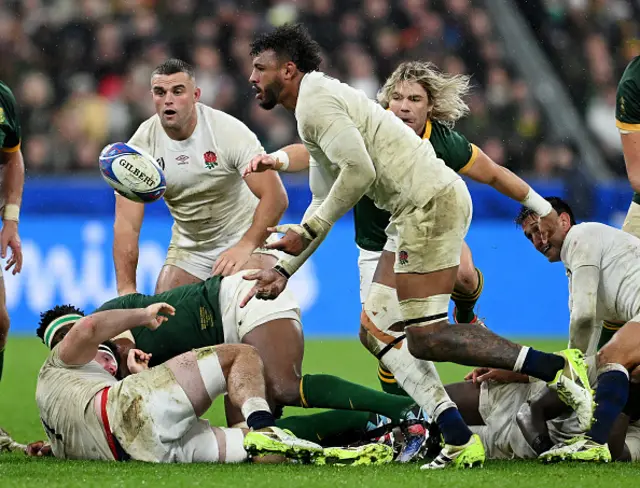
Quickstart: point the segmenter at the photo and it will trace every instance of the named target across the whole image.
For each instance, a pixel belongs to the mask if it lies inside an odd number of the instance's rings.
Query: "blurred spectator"
[[[364,91],[371,99],[399,62],[413,58],[428,58],[447,72],[471,74],[474,89],[468,101],[472,112],[456,126],[467,138],[484,149],[497,162],[519,171],[530,172],[534,165],[537,144],[549,137],[543,114],[530,95],[526,83],[514,78],[495,28],[480,0],[275,0],[260,2],[245,0],[32,0],[0,2],[0,56],[13,62],[0,63],[0,76],[14,88],[22,108],[26,161],[30,173],[77,171],[95,172],[95,161],[101,148],[109,142],[127,139],[141,122],[154,113],[149,88],[151,70],[170,56],[181,57],[195,66],[197,81],[202,90],[202,102],[243,119],[258,135],[269,152],[298,139],[292,115],[281,109],[266,113],[256,105],[248,81],[251,70],[248,45],[254,35],[276,24],[302,20],[323,49],[323,70]],[[595,73],[594,86],[612,86],[606,72],[621,65],[609,59],[606,21],[602,29],[591,29],[591,24],[574,27],[584,34],[582,41],[589,49],[589,69]],[[624,16],[608,12],[608,2],[596,2],[597,14],[611,23]],[[580,24],[561,0],[547,1],[564,5],[561,18]],[[591,107],[599,124],[603,106],[596,97]],[[547,174],[556,174],[540,161],[540,168]]]

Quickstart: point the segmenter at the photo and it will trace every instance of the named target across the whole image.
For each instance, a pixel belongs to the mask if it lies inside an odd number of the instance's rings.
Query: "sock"
[[[405,413],[415,405],[414,400],[408,397],[392,395],[353,383],[332,375],[315,374],[317,375],[304,375],[301,381],[301,394],[302,406],[306,408],[328,408],[344,410],[355,410],[378,413],[390,418],[395,422],[399,422],[404,417]]]
[[[553,447],[553,443],[549,435],[539,435],[533,442],[531,446],[538,456],[539,455],[547,451]]]
[[[484,280],[482,272],[477,268],[475,268],[478,278],[478,284],[476,289],[471,293],[456,287],[451,296],[456,308],[455,319],[457,323],[471,323],[474,319],[476,315],[474,311],[474,308],[482,292],[484,284]]]
[[[279,428],[291,430],[297,437],[315,442],[320,442],[346,434],[351,433],[356,437],[360,433],[366,430],[369,421],[372,415],[368,412],[336,410],[324,412],[310,415],[293,416],[284,418],[277,421],[276,424]]]
[[[528,347],[523,347],[517,360],[513,370],[539,379],[547,382],[552,381],[560,370],[564,369],[565,363],[565,359],[561,356],[554,354],[542,352]],[[521,364],[521,359],[524,355],[524,360]]]
[[[257,430],[277,425],[275,419],[271,413],[267,411],[255,411],[249,415],[246,421],[249,428],[253,430]]]
[[[378,369],[378,377],[380,382],[381,388],[384,392],[390,394],[403,396],[407,397],[409,396],[401,387],[398,383],[393,374],[389,371],[380,363]]]
[[[0,350],[0,380],[1,382],[3,369],[4,355],[5,349],[3,348],[4,349]]]
[[[246,420],[248,427],[254,430],[257,430],[276,425],[274,417],[270,410],[268,403],[264,398],[256,397],[251,397],[245,401],[241,407],[242,413]]]
[[[629,392],[629,378],[626,370],[622,371],[618,368],[614,369],[608,368],[608,364],[598,370],[605,370],[598,375],[598,384],[595,395],[596,408],[594,412],[594,417],[595,421],[590,430],[585,434],[599,444],[603,444],[607,443],[612,427],[619,414],[621,413],[627,401]]]
[[[441,413],[436,420],[438,426],[444,438],[446,444],[456,446],[460,446],[466,444],[472,436],[472,432],[464,422],[457,408],[451,407]]]

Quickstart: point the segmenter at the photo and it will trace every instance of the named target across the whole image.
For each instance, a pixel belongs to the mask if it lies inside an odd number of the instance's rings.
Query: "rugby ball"
[[[133,145],[121,142],[117,142],[106,146],[100,154],[99,159],[100,172],[105,181],[119,194],[133,201],[140,203],[150,203],[158,200],[164,195],[166,188],[166,182],[164,172],[151,155]]]

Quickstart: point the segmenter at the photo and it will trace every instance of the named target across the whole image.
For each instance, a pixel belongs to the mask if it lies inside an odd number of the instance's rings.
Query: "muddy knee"
[[[277,378],[269,383],[268,393],[270,398],[276,405],[287,406],[300,406],[301,402],[300,394],[301,384],[300,385],[301,379],[298,375],[288,375],[285,377]]]

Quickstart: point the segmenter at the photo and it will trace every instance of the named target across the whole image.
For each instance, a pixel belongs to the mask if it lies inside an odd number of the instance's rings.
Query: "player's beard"
[[[283,88],[282,84],[277,80],[269,85],[264,87],[263,92],[262,90],[263,98],[259,102],[260,107],[266,110],[270,110],[274,108],[279,102],[279,98]]]

